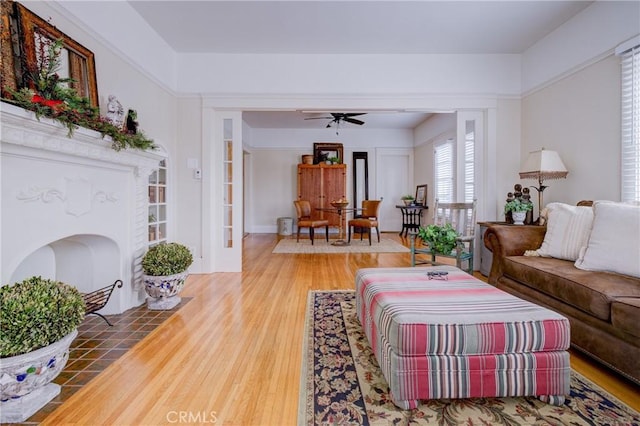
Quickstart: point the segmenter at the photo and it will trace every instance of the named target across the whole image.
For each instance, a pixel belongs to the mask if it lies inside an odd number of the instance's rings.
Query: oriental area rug
[[[360,240],[359,237],[356,239],[352,239],[350,244],[345,246],[333,245],[334,240],[330,239],[328,243],[325,239],[323,234],[318,236],[314,239],[314,243],[312,246],[308,236],[301,236],[299,242],[296,242],[295,236],[290,239],[281,239],[271,253],[321,254],[322,253],[407,253],[411,250],[401,244],[389,239],[382,238],[378,244],[376,235],[373,236],[372,244],[370,246],[367,238]]]
[[[298,425],[517,425],[640,425],[640,414],[573,370],[571,378],[571,393],[560,407],[547,404],[534,397],[454,399],[425,401],[415,410],[400,410],[389,400],[388,387],[357,317],[355,309],[355,296],[353,291],[311,291],[309,295],[306,316],[300,403]]]

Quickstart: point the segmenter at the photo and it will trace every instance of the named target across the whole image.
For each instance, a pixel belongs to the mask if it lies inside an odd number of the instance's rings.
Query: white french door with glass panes
[[[457,180],[456,201],[461,202],[471,202],[475,199],[479,199],[478,194],[482,191],[480,183],[483,182],[482,175],[482,156],[484,140],[483,112],[464,111],[458,113],[457,120],[457,165]]]
[[[205,132],[203,151],[204,164],[203,184],[203,272],[240,272],[242,267],[243,194],[242,115],[240,111],[220,111],[204,110],[203,125]]]

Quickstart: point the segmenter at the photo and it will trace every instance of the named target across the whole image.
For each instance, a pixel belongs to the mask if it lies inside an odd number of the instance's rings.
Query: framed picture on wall
[[[420,205],[422,206],[426,205],[427,195],[427,185],[425,184],[423,185],[418,185],[416,189],[415,202],[416,205]]]
[[[343,144],[339,143],[314,143],[314,164],[324,163],[328,160],[337,158],[337,163],[342,165],[343,161]]]
[[[43,53],[48,51],[59,39],[62,44],[59,57],[60,63],[58,73],[60,77],[74,79],[68,84],[76,91],[79,96],[88,98],[92,106],[98,107],[98,96],[94,54],[88,49],[71,38],[51,24],[31,11],[21,4],[15,2],[16,25],[20,28],[14,28],[21,34],[20,41],[20,53],[21,61],[18,65],[20,69],[20,81],[16,81],[18,87],[28,87],[34,83],[28,78],[29,73],[38,69]]]

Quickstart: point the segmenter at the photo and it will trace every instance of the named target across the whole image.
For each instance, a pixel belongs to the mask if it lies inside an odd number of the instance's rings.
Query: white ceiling
[[[176,52],[254,54],[520,54],[593,2],[591,1],[369,1],[352,0],[332,1],[246,1],[242,0],[228,1],[206,0],[195,1],[147,0],[128,0],[131,5]],[[324,128],[329,120],[303,120],[314,115],[297,112],[245,112],[243,118],[252,128]],[[429,117],[429,113],[371,112],[363,118],[365,128],[414,128]],[[351,124],[341,126],[360,127]]]
[[[253,53],[335,53],[339,54],[440,53],[464,54],[521,53],[590,4],[591,1],[365,1],[352,0],[332,1],[210,1],[129,0],[130,4],[173,49],[180,52]]]

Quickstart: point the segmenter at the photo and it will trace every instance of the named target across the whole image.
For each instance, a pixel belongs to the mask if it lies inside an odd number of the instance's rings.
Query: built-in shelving
[[[148,236],[149,246],[154,245],[162,242],[166,242],[167,234],[167,162],[164,158],[160,163],[158,169],[152,172],[149,177],[148,194]]]
[[[233,237],[233,224],[232,220],[233,214],[233,200],[232,196],[233,192],[233,158],[232,154],[233,144],[233,139],[225,139],[224,143],[225,147],[224,152],[223,166],[224,170],[223,191],[223,210],[224,219],[223,228],[224,248],[230,248],[234,245],[232,243]]]

